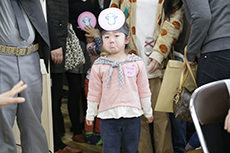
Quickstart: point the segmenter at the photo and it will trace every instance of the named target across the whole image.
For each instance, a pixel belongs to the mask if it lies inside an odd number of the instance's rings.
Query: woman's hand
[[[8,91],[1,94],[0,95],[0,107],[6,105],[16,103],[21,103],[25,101],[25,98],[21,97],[13,97],[16,95],[21,92],[27,88],[27,85],[25,84],[21,81],[19,81],[12,89]]]
[[[150,65],[151,64],[150,68],[148,73],[150,74],[154,72],[154,71],[160,67],[160,63],[154,59],[150,58],[149,57],[147,65]]]
[[[52,61],[56,64],[61,64],[63,60],[63,52],[62,47],[55,49],[51,51],[51,57]]]
[[[230,108],[228,112],[228,113],[225,119],[225,123],[224,128],[226,130],[230,133]]]

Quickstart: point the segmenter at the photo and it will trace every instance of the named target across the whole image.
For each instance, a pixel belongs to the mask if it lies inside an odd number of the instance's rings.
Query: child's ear
[[[129,44],[130,38],[128,35],[125,40],[125,44]]]

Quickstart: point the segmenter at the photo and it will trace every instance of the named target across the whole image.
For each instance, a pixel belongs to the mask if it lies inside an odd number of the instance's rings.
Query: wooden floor
[[[70,129],[71,125],[68,113],[67,106],[67,101],[65,100],[63,100],[62,107],[62,109],[61,107],[63,113],[65,125],[65,129],[66,131],[65,135],[62,139],[64,143],[70,146],[79,148],[83,150],[83,153],[102,153],[102,146],[91,145],[86,143],[78,143],[74,141],[73,142],[71,138],[72,136],[72,132],[70,132]],[[194,150],[186,152],[187,153],[202,153],[202,150],[200,149],[196,150]],[[21,148],[19,147],[17,147],[18,151],[18,153],[21,153]]]
[[[63,101],[62,108],[61,108],[63,113],[65,125],[65,129],[66,131],[65,135],[62,139],[64,143],[70,146],[80,148],[83,150],[83,153],[102,153],[102,146],[91,145],[86,143],[78,143],[74,141],[73,142],[71,138],[72,136],[72,132],[70,132],[70,129],[71,125],[68,113],[67,107],[67,103],[64,99]]]
[[[83,150],[83,153],[102,153],[102,146],[91,145],[86,143],[78,143],[74,141],[73,142],[71,138],[72,136],[72,132],[70,132],[70,129],[71,125],[68,113],[67,106],[67,102],[64,98],[62,105],[61,109],[62,109],[65,125],[65,131],[66,131],[65,135],[62,139],[64,143],[70,146],[79,148]],[[17,147],[18,153],[21,153],[21,147],[19,146]]]

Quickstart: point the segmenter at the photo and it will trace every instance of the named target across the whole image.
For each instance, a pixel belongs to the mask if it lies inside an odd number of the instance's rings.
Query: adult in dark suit
[[[109,7],[111,0],[104,0],[103,4],[104,2],[103,7],[104,9]]]
[[[47,12],[49,32],[50,36],[51,52],[51,69],[52,89],[51,87],[52,95],[52,102],[53,124],[54,146],[54,150],[56,153],[81,152],[81,150],[79,149],[68,146],[62,142],[61,138],[63,135],[65,130],[64,129],[64,122],[61,110],[61,105],[63,81],[63,75],[65,71],[64,66],[64,58],[66,47],[67,28],[68,18],[69,18],[68,13],[69,13],[68,9],[69,5],[68,4],[68,0],[48,0],[47,3]]]
[[[45,132],[41,124],[42,99],[42,77],[40,69],[40,60],[39,56],[44,59],[46,64],[48,63],[50,53],[49,50],[49,43],[48,30],[40,2],[39,0],[0,0],[0,14],[1,18],[0,27],[0,94],[12,88],[19,80],[23,80],[29,87],[18,95],[25,98],[25,102],[24,103],[8,105],[0,108],[0,120],[1,124],[0,133],[0,144],[1,152],[6,153],[17,153],[16,145],[12,129],[15,118],[16,117],[20,131],[22,150],[23,153],[49,153]]]

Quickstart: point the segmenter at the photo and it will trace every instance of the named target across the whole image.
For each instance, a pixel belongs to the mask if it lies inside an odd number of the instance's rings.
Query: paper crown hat
[[[102,35],[107,31],[118,31],[124,33],[126,35],[130,34],[129,33],[129,29],[128,26],[125,22],[125,16],[123,12],[120,9],[116,8],[107,8],[100,13],[98,18],[98,22],[101,28],[103,29],[102,34]]]

